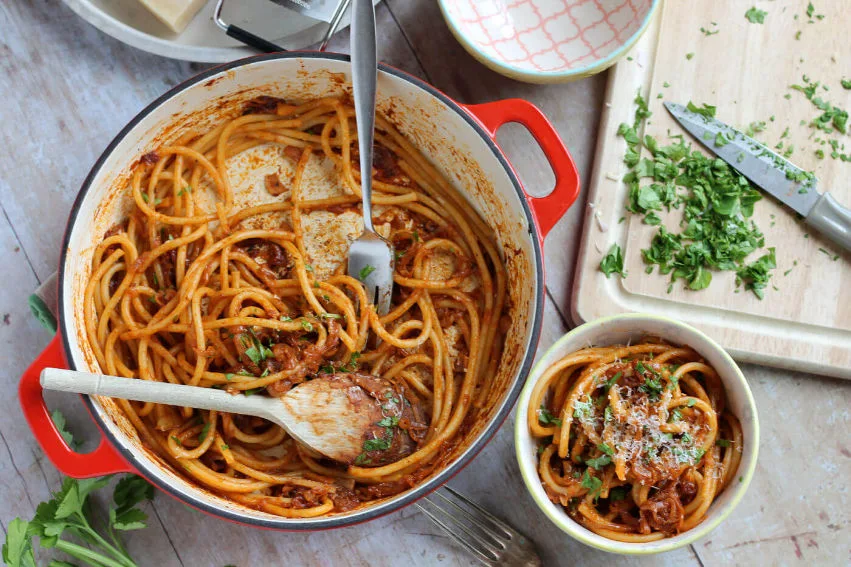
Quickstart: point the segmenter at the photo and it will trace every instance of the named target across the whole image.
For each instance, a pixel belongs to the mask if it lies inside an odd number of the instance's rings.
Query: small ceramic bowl
[[[522,476],[528,490],[537,505],[554,524],[570,536],[590,546],[613,553],[639,555],[665,552],[686,546],[705,536],[729,516],[746,492],[756,468],[759,439],[759,424],[754,400],[746,379],[732,358],[711,338],[687,324],[661,316],[642,314],[625,314],[595,320],[573,329],[548,349],[534,367],[519,398],[515,429],[515,448]],[[529,400],[535,384],[547,368],[563,357],[583,347],[633,343],[646,336],[657,336],[673,344],[690,346],[700,354],[718,373],[725,388],[729,408],[740,420],[743,432],[743,452],[735,480],[710,506],[703,521],[695,527],[676,536],[648,543],[629,543],[612,540],[594,533],[569,517],[562,507],[549,501],[538,474],[536,444],[529,432],[527,422]]]
[[[597,73],[614,64],[638,39],[648,26],[659,0],[440,0],[441,9],[451,31],[468,52],[490,69],[516,80],[533,83],[554,83],[565,82]]]

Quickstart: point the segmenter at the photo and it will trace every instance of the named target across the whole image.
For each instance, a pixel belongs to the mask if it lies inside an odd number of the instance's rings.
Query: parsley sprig
[[[17,517],[7,525],[6,539],[2,549],[2,559],[9,567],[32,567],[36,565],[35,548],[53,548],[84,564],[99,567],[137,567],[137,563],[131,558],[117,532],[137,530],[146,527],[147,514],[137,506],[153,497],[153,487],[137,475],[125,475],[120,478],[114,488],[112,500],[106,521],[98,517],[89,499],[91,493],[104,487],[112,480],[112,476],[84,479],[65,478],[59,491],[54,493],[52,499],[38,505],[35,515],[30,521]],[[65,417],[58,418],[54,411],[54,423],[60,424],[66,441],[73,439],[64,429]],[[51,560],[50,566],[64,566],[72,564],[65,561]],[[78,541],[86,542],[82,546]]]

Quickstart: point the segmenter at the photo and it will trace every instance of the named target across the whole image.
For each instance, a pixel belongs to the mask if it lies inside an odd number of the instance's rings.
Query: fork
[[[542,565],[534,542],[447,485],[416,503],[419,509],[450,537],[483,565],[494,566],[538,567]]]
[[[383,315],[389,312],[393,285],[393,273],[394,255],[393,246],[375,231],[372,219],[372,172],[375,113],[375,102],[377,87],[377,48],[373,0],[354,0],[351,31],[352,78],[360,163],[363,218],[364,232],[350,246],[348,262],[348,274],[362,282],[366,288],[367,296],[375,306],[378,314]]]

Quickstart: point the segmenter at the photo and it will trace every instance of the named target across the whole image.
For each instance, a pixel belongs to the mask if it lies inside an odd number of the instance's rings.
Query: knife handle
[[[846,251],[851,251],[851,210],[845,208],[834,199],[830,193],[825,192],[815,204],[806,218],[806,222],[811,226],[817,229],[820,233],[839,245]]]

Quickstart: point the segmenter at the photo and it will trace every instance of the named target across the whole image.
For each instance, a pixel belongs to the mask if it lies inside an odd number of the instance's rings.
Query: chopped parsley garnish
[[[721,447],[728,448],[732,445],[732,441],[724,439],[717,439],[715,443],[716,445]]]
[[[687,53],[685,57],[686,57],[687,60],[691,60],[694,56],[695,54],[692,52],[688,52],[690,53]]]
[[[372,273],[377,269],[373,266],[371,265],[367,265],[359,271],[359,278],[362,282],[363,281]]]
[[[847,79],[841,79],[841,84],[844,89],[851,89],[851,80]]]
[[[696,405],[696,400],[692,398],[693,399],[689,399],[686,404],[687,407],[694,407],[692,406]]]
[[[262,387],[257,387],[259,388],[248,389],[243,391],[244,396],[250,396],[258,393],[264,390],[264,388]]]
[[[623,373],[620,371],[615,374],[607,381],[605,383],[603,387],[606,392],[622,377]]]
[[[369,439],[363,442],[363,449],[368,452],[369,451],[381,451],[386,450],[390,448],[392,442],[392,438],[384,437],[381,438]]]
[[[538,418],[539,422],[545,425],[551,425],[562,426],[562,420],[556,417],[542,404],[538,412]]]
[[[600,451],[607,455],[611,456],[615,455],[613,450],[607,443],[603,442],[604,443],[600,443],[597,447]]]
[[[601,456],[593,459],[586,460],[585,463],[587,466],[598,470],[601,469],[612,462],[611,457],[605,454]]]
[[[396,416],[386,416],[376,424],[383,427],[395,427],[399,422],[400,417]]]
[[[582,477],[581,482],[581,487],[588,489],[589,493],[595,498],[597,498],[602,487],[602,480],[590,475],[587,469],[586,469]]]
[[[621,501],[625,499],[631,488],[624,486],[618,486],[620,487],[611,488],[609,491],[609,501]]]
[[[354,462],[355,465],[370,464],[371,460],[367,457],[366,453],[360,453],[356,458]]]
[[[676,422],[682,420],[682,414],[678,407],[676,408],[671,411],[668,422],[670,423],[672,422]]]
[[[210,429],[211,425],[208,421],[207,423],[205,423],[200,433],[199,432],[198,440],[199,442],[203,442],[206,438]]]
[[[608,279],[612,273],[618,274],[623,278],[625,278],[627,274],[624,270],[624,263],[622,251],[618,244],[613,244],[608,253],[602,259],[599,266],[600,271],[604,273]]]
[[[574,411],[573,417],[579,419],[587,418],[591,416],[592,408],[592,402],[590,401],[582,402],[578,400],[573,403]]]
[[[745,12],[745,17],[750,23],[754,23],[763,24],[767,11],[760,10],[755,7],[752,7]]]
[[[658,379],[654,378],[645,377],[645,381],[644,384],[640,385],[638,389],[640,391],[647,394],[652,398],[658,398],[661,393],[662,393],[663,387],[661,383]]]
[[[313,326],[310,321],[303,319],[302,318],[300,322],[303,329],[309,332],[311,332],[314,330]]]

